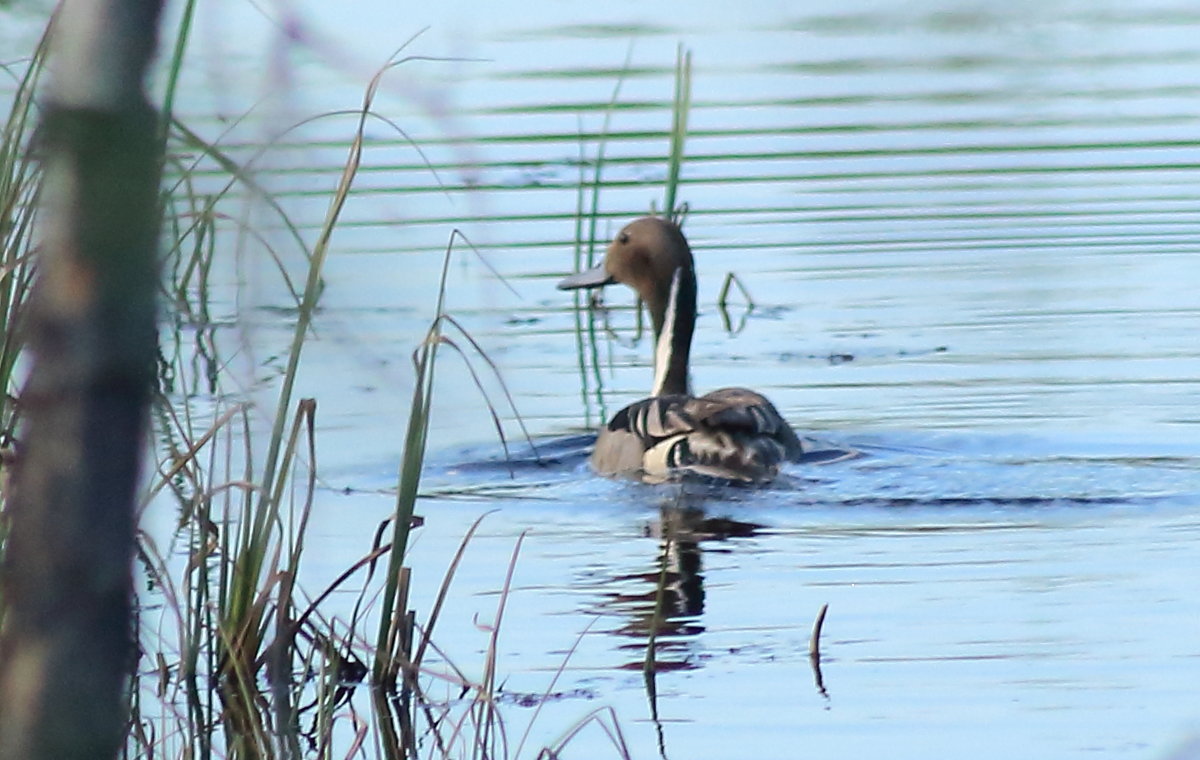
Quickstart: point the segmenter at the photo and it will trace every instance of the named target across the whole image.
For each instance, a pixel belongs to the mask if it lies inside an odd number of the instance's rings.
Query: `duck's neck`
[[[658,303],[648,303],[656,334],[655,369],[652,395],[677,394],[690,395],[689,366],[690,347],[695,324],[697,292],[694,272],[690,266],[682,266],[675,270],[669,290],[664,297],[653,299]]]

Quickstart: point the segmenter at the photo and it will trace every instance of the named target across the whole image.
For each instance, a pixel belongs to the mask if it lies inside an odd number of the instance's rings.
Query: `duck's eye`
[[[617,242],[621,244],[628,244],[630,237],[628,233],[623,231],[619,234],[617,238]]]

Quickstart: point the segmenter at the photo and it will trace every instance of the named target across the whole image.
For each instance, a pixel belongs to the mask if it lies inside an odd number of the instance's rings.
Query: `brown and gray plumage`
[[[600,431],[591,460],[592,468],[604,475],[630,475],[651,482],[663,481],[679,475],[693,474],[738,482],[764,484],[777,477],[782,463],[800,458],[804,448],[793,430],[764,396],[746,388],[725,388],[697,397],[690,395],[688,363],[696,316],[696,282],[693,257],[685,237],[676,224],[654,217],[642,217],[624,227],[609,246],[603,262],[596,268],[564,278],[557,286],[561,289],[592,288],[620,282],[636,290],[650,313],[656,337],[655,378],[651,396],[622,409]]]

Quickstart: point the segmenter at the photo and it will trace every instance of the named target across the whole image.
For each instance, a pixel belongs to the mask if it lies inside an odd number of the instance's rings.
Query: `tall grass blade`
[[[415,382],[401,461],[396,506],[393,518],[392,550],[389,558],[381,609],[380,629],[376,644],[376,656],[373,675],[377,685],[395,684],[395,647],[399,633],[396,605],[396,595],[416,502],[427,437],[437,348],[440,344],[441,320],[435,317],[421,345],[414,353]],[[445,254],[437,303],[439,315],[443,306],[448,268],[455,232]]]
[[[497,607],[495,618],[491,625],[483,676],[477,702],[482,712],[479,721],[480,730],[476,734],[479,747],[484,751],[483,757],[503,757],[507,755],[507,738],[496,710],[496,675],[500,633],[504,614],[511,591],[513,578],[520,549],[528,532],[522,530],[514,546],[506,572]],[[502,747],[496,743],[502,742]]]
[[[580,720],[559,739],[553,746],[543,748],[536,756],[538,760],[558,760],[566,747],[581,731],[589,725],[594,723],[602,730],[613,745],[620,758],[627,760],[632,757],[615,712],[612,707],[601,707],[593,711]]]
[[[619,101],[621,90],[631,68],[633,48],[632,42],[627,49],[626,57],[605,110],[601,128],[596,139],[596,155],[590,181],[585,170],[588,164],[582,137],[580,143],[580,178],[577,191],[574,238],[574,272],[593,266],[597,248],[600,198],[603,185],[603,173],[613,114]],[[600,415],[604,417],[603,400],[599,390],[601,380],[597,336],[594,320],[589,312],[586,342],[582,323],[581,304],[586,295],[576,290],[572,295],[575,302],[574,316],[576,324],[576,350],[581,382],[581,393],[586,416],[585,425],[591,426],[588,390],[590,382],[587,373],[589,354],[599,397]]]
[[[165,146],[173,117],[175,97],[183,67],[183,59],[190,33],[195,11],[196,0],[185,0],[177,29],[171,57],[166,70],[165,89],[161,111],[160,140]]]
[[[683,161],[685,143],[688,130],[688,119],[691,101],[691,53],[681,45],[678,50],[675,72],[675,87],[672,110],[672,120],[666,189],[664,204],[664,214],[669,217],[675,217],[678,211],[676,203],[681,166]]]
[[[533,713],[517,745],[514,757],[521,758],[521,752],[536,721],[541,712],[543,706],[547,703],[566,667],[571,658],[593,626],[601,618],[597,616],[592,618],[576,638],[573,644],[567,651],[554,675],[539,699]]]

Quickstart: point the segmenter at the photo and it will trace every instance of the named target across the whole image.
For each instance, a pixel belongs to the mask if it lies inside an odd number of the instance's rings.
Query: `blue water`
[[[544,702],[534,735],[548,740],[599,704],[616,705],[638,757],[651,757],[660,739],[668,757],[795,757],[794,741],[833,757],[977,754],[985,737],[989,753],[1049,758],[1085,754],[1161,757],[1190,731],[1199,606],[1194,595],[1198,450],[1192,443],[896,432],[840,436],[834,443],[858,449],[860,457],[825,465],[793,465],[784,481],[764,489],[659,486],[604,480],[588,474],[581,449],[585,436],[540,441],[541,460],[516,443],[508,464],[497,446],[444,451],[429,469],[414,566],[439,568],[452,543],[481,512],[494,509],[471,544],[452,605],[461,617],[491,619],[499,572],[522,534],[515,586],[505,609],[501,659],[510,666],[504,688],[515,704]],[[658,639],[658,723],[651,722],[641,671],[662,563],[668,570],[667,621]],[[485,639],[480,631],[445,629],[443,642],[477,666]],[[808,656],[811,628],[819,606],[829,604],[817,674]],[[515,710],[509,717],[521,728],[533,710]]]
[[[492,4],[291,3],[267,7],[228,0],[199,14],[178,109],[191,126],[243,162],[273,142],[253,167],[310,246],[325,215],[356,121],[333,115],[278,135],[314,113],[359,107],[366,83],[389,54],[428,23],[407,51],[424,58],[391,70],[377,96],[361,171],[334,238],[319,312],[304,354],[297,394],[317,398],[319,492],[301,585],[314,594],[365,553],[389,511],[413,379],[410,356],[431,318],[442,252],[456,227],[479,248],[488,265],[460,246],[451,265],[448,308],[493,361],[504,384],[457,333],[513,449],[509,470],[476,382],[453,349],[441,352],[426,477],[412,549],[413,605],[422,621],[464,533],[482,515],[433,636],[447,658],[478,679],[509,560],[521,541],[497,650],[504,716],[513,742],[541,704],[525,757],[599,708],[612,706],[633,758],[1165,757],[1199,732],[1200,353],[1197,349],[1200,225],[1200,13],[1183,0],[977,3],[942,0],[817,3]],[[609,293],[590,338],[586,306],[552,287],[572,267],[580,157],[590,183],[609,101],[629,62],[607,132],[598,237],[661,202],[676,44],[695,56],[693,102],[681,190],[701,284],[693,379],[698,390],[741,384],[763,390],[798,429],[862,456],[825,465],[794,465],[780,484],[759,490],[652,487],[595,478],[585,466],[588,431],[648,389],[650,348],[625,292]],[[178,365],[172,399],[202,424],[237,400],[271,411],[295,316],[278,268],[302,281],[304,257],[273,212],[245,206],[238,186],[227,199],[206,318],[163,320]],[[656,584],[665,561],[672,587],[653,711],[641,673]],[[19,1],[0,9],[0,35],[32,45],[44,10]],[[565,757],[619,757],[595,723],[573,738]],[[148,511],[143,526],[168,547],[179,513],[169,500]],[[224,188],[223,170],[201,158],[194,178],[201,193]],[[735,272],[753,298],[716,306],[725,273]],[[819,688],[808,647],[820,605],[830,605],[821,640]],[[344,617],[357,595],[334,594],[327,614]],[[547,460],[523,445],[519,413]],[[430,694],[453,705],[458,691],[447,683]],[[261,235],[238,237],[247,219]]]

